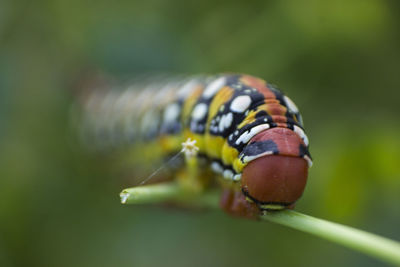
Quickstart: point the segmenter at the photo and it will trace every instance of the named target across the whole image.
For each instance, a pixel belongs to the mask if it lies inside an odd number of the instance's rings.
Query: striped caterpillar
[[[252,217],[264,210],[276,210],[293,207],[304,191],[309,168],[312,163],[308,148],[309,143],[303,129],[301,116],[295,104],[278,89],[261,79],[249,75],[233,74],[224,74],[211,77],[198,77],[148,83],[136,83],[122,90],[90,90],[83,99],[82,129],[86,138],[102,148],[119,147],[132,151],[131,158],[140,167],[161,158],[167,158],[181,149],[181,143],[188,139],[195,140],[199,150],[197,157],[198,174],[195,182],[205,187],[218,181],[222,188],[220,206],[227,212],[239,216]],[[182,166],[174,170],[175,177],[185,168]]]

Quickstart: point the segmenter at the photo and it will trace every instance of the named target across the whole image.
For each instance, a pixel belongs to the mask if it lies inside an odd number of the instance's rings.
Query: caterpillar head
[[[242,190],[246,197],[257,204],[261,209],[270,210],[275,210],[294,207],[294,203],[300,198],[304,190],[306,184],[308,172],[308,168],[311,163],[306,144],[298,134],[291,130],[286,128],[272,128],[259,133],[253,137],[244,149],[242,153],[243,161],[249,163],[243,168],[242,179]]]

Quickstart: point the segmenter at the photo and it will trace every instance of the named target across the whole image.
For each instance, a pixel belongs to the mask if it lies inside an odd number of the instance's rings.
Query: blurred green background
[[[306,191],[297,206],[297,210],[316,216],[354,226],[400,240],[400,119],[400,2],[371,0],[359,1],[241,1],[107,1],[53,0],[31,1],[0,0],[0,266],[340,266],[385,266],[381,262],[320,239],[276,225],[231,218],[219,211],[195,212],[160,207],[120,205],[118,195],[124,184],[111,174],[101,159],[84,152],[69,126],[69,110],[79,77],[93,70],[101,70],[117,77],[126,77],[145,72],[198,73],[241,72],[258,76],[278,85],[294,100],[302,111],[314,161]]]

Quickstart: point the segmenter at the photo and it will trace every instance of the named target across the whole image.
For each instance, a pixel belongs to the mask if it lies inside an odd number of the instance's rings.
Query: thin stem
[[[268,221],[287,226],[294,229],[309,233],[364,253],[390,263],[400,266],[400,243],[380,236],[350,227],[320,219],[290,210],[283,210],[285,211],[268,212],[260,216],[260,220]],[[129,204],[158,203],[168,201],[173,201],[185,205],[192,205],[210,208],[218,208],[218,195],[216,191],[199,192],[191,191],[177,183],[172,182],[170,183],[162,183],[158,184],[141,186],[125,189],[120,194],[122,204]]]
[[[400,245],[398,242],[370,233],[357,229],[310,216],[291,210],[284,210],[284,211],[268,213],[261,216],[261,220],[269,221],[290,227],[301,231],[306,232],[359,251],[382,260],[396,265],[400,265]]]
[[[173,200],[179,196],[185,193],[179,185],[175,183],[159,183],[159,184],[140,186],[124,189],[120,194],[122,204],[136,204],[159,203],[164,201]]]
[[[218,202],[218,195],[216,191],[210,190],[206,192],[202,192],[191,190],[188,188],[184,187],[179,184],[174,182],[164,183],[140,186],[125,189],[120,193],[121,203],[124,204],[151,204],[172,201],[187,205],[187,204],[205,207],[210,207],[217,208]]]

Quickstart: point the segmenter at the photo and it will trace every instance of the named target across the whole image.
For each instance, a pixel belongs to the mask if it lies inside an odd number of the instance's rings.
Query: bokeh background
[[[385,266],[377,260],[317,238],[276,225],[231,218],[219,211],[197,212],[159,207],[120,205],[118,194],[124,186],[117,177],[113,177],[103,160],[84,151],[69,126],[69,110],[80,76],[99,70],[115,77],[126,77],[148,72],[195,73],[242,72],[258,76],[278,85],[294,100],[302,111],[314,161],[306,191],[296,208],[305,213],[346,224],[400,240],[400,120],[400,3],[396,1],[363,0],[314,1],[165,1],[159,0],[137,1],[108,1],[52,0],[30,1],[0,0],[0,266],[344,266]]]

